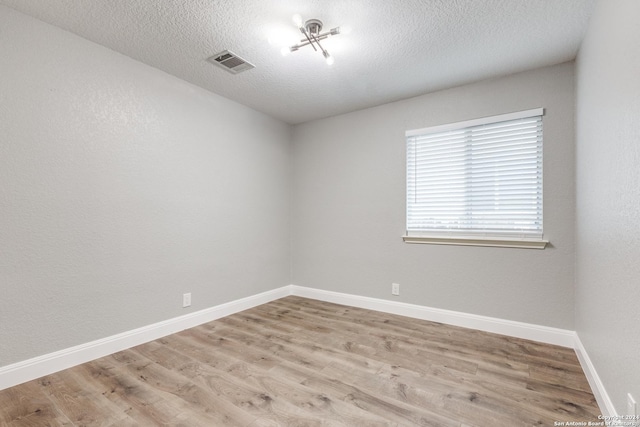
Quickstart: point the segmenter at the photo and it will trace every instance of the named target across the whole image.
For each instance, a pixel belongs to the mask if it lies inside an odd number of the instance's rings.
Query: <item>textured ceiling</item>
[[[69,31],[211,91],[293,124],[355,110],[475,81],[567,61],[574,58],[584,34],[595,0],[206,0],[0,0],[3,4]],[[353,31],[327,40],[326,46],[336,61],[331,67],[327,65],[320,54],[307,47],[287,56],[280,55],[281,45],[269,43],[269,37],[284,32],[299,38],[291,18],[297,12],[305,19],[317,18],[323,21],[326,29],[342,25],[349,25]],[[227,48],[256,65],[255,69],[233,75],[207,62],[209,56]]]

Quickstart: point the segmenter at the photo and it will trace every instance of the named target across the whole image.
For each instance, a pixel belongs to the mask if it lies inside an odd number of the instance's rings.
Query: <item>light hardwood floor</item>
[[[30,382],[0,392],[0,426],[251,426],[457,426],[554,426],[555,421],[596,421],[600,412],[573,350],[499,335],[296,297],[288,297]]]

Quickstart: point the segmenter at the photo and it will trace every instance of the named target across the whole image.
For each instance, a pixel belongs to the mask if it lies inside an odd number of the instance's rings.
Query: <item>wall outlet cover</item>
[[[187,307],[191,306],[191,293],[187,293],[183,294],[183,307]]]
[[[392,283],[392,295],[399,295],[400,291],[400,285],[396,283]]]

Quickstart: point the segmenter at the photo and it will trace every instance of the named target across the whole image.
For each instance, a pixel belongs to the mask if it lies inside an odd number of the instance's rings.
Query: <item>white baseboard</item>
[[[588,355],[579,337],[576,332],[575,339],[574,348],[583,370],[598,404],[603,416],[615,417],[618,415],[613,404]]]
[[[574,331],[507,320],[411,304],[335,292],[291,285],[291,294],[298,296],[394,314],[451,325],[458,326],[551,344],[573,348],[575,335]]]
[[[5,366],[0,368],[0,390],[10,387],[81,364],[129,348],[202,324],[290,295],[290,285],[280,288],[226,303],[206,309],[101,339]]]
[[[616,416],[616,411],[604,387],[577,334],[573,331],[471,314],[405,303],[291,285],[279,288],[244,298],[140,328],[6,366],[0,368],[0,390],[51,374],[126,349],[275,300],[292,295],[415,318],[490,332],[552,344],[574,348],[598,403],[605,416]]]

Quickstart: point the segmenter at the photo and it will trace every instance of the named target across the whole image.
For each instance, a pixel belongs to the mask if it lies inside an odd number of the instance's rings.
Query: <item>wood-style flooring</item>
[[[0,426],[253,426],[457,426],[554,426],[554,422],[596,421],[600,412],[573,350],[566,348],[425,321],[291,296],[239,313],[48,376],[0,392]]]

